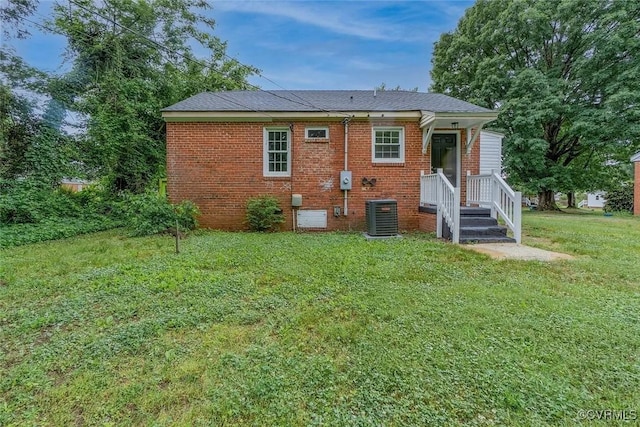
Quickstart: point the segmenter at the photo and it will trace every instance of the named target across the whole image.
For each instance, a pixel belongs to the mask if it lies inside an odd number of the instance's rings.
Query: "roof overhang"
[[[333,119],[341,120],[347,117],[358,119],[419,119],[423,114],[419,111],[329,111],[295,112],[280,111],[276,112],[270,111],[256,111],[252,112],[242,111],[162,111],[162,117],[167,122],[269,122],[287,119],[322,120]]]
[[[631,162],[640,162],[640,152],[637,153],[630,158]]]
[[[466,153],[469,154],[471,149],[478,137],[483,126],[488,123],[497,119],[499,113],[494,111],[482,112],[439,112],[421,111],[420,126],[423,130],[422,153],[426,154],[431,137],[435,129],[466,129],[466,138],[465,143]]]
[[[483,134],[487,134],[498,138],[504,139],[505,135],[501,133],[489,130],[483,130],[482,132]]]

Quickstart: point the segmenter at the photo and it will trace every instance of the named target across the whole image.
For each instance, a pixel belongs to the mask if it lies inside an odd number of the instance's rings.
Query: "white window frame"
[[[305,139],[314,140],[322,140],[329,139],[329,128],[325,126],[317,126],[315,127],[306,127],[305,130]],[[308,132],[312,130],[324,130],[325,132],[325,136],[323,137],[310,137]]]
[[[371,157],[373,163],[404,163],[405,159],[405,131],[404,127],[392,126],[378,126],[372,128],[372,134]],[[380,131],[399,131],[399,158],[376,158],[376,133]]]
[[[292,143],[291,136],[291,130],[287,127],[265,127],[263,130],[263,175],[266,177],[291,177],[291,155],[292,151],[291,148]],[[287,136],[287,164],[286,162],[287,170],[285,171],[269,171],[269,132],[286,132]]]

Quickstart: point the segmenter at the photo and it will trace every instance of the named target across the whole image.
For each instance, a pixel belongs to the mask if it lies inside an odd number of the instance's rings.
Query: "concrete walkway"
[[[461,245],[461,247],[479,252],[490,256],[495,259],[535,260],[540,261],[570,260],[575,258],[570,255],[526,246],[521,244],[509,243],[486,243],[484,244],[475,244]]]

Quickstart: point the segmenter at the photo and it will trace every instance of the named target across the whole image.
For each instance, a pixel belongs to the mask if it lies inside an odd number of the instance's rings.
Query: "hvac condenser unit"
[[[367,230],[367,234],[371,236],[394,236],[398,234],[398,225],[397,204],[396,200],[390,199],[383,200],[372,200],[366,201],[365,211],[366,215]]]

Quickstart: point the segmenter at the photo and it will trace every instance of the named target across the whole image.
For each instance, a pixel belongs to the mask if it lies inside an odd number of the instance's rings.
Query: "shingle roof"
[[[272,112],[309,112],[332,111],[415,111],[479,113],[493,112],[491,110],[442,94],[405,91],[387,91],[341,90],[276,90],[272,91],[243,91],[203,92],[161,110],[167,112],[200,112],[204,111],[237,112],[257,111]]]

